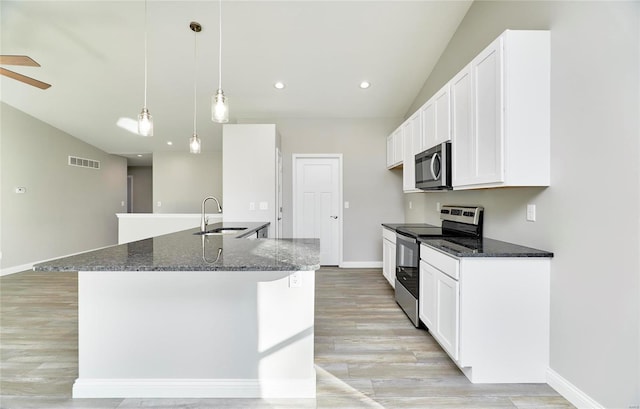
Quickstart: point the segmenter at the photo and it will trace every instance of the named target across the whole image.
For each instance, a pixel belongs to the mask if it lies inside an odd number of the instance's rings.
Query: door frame
[[[292,208],[293,222],[292,224],[294,236],[297,229],[296,213],[297,211],[296,199],[295,201],[297,186],[297,165],[298,159],[338,159],[338,165],[338,234],[338,267],[343,264],[343,188],[343,154],[292,154]]]

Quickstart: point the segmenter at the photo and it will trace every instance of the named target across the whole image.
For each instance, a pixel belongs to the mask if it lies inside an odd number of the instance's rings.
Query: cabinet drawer
[[[447,255],[428,246],[421,243],[420,252],[420,258],[427,263],[435,267],[444,273],[457,280],[459,279],[459,260]]]
[[[384,239],[388,240],[395,244],[396,242],[396,235],[395,231],[390,230],[384,227],[382,229],[383,240]]]

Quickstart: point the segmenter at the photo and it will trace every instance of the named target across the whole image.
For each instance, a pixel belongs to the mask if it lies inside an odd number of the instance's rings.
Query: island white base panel
[[[233,379],[224,380],[220,379],[123,379],[116,380],[108,379],[77,379],[73,386],[73,398],[109,398],[113,397],[126,398],[316,398],[316,380],[315,375],[311,378],[302,380],[298,379],[283,380]]]
[[[73,398],[180,397],[230,397],[315,398],[314,337],[315,272],[246,271],[93,271],[78,273],[79,376],[73,387]],[[291,274],[296,274],[298,279],[290,280]]]

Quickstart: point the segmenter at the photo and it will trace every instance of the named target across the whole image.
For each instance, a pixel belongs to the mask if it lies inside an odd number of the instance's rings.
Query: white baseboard
[[[114,245],[110,245],[94,249],[91,249],[83,251],[65,255],[63,255],[43,260],[36,261],[16,266],[9,267],[0,269],[0,276],[8,275],[28,270],[32,270],[34,265],[37,264],[54,260],[61,258],[68,257],[85,253],[96,250],[98,250],[113,246]]]
[[[73,398],[308,398],[312,399],[316,397],[316,379],[315,374],[311,377],[304,379],[147,379],[77,379],[74,384],[72,394]]]
[[[347,262],[343,261],[339,266],[341,268],[382,268],[383,264],[382,265],[382,261],[374,261],[352,262]]]
[[[547,383],[571,403],[579,409],[605,409],[605,407],[594,400],[570,382],[551,369],[547,369]]]
[[[27,263],[29,264],[24,264],[22,265],[5,268],[0,270],[0,276],[3,276],[12,274],[17,273],[22,271],[31,270],[33,267],[34,263]]]

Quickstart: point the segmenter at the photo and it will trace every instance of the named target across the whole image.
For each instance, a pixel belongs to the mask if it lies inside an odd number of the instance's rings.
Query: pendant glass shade
[[[192,137],[191,137],[189,141],[190,153],[194,154],[198,154],[201,153],[201,142],[199,137],[194,133]]]
[[[212,121],[219,123],[227,123],[229,120],[229,109],[227,100],[222,89],[218,89],[215,95],[212,99]]]
[[[153,122],[152,117],[146,107],[144,107],[141,112],[138,116],[138,131],[139,135],[147,137],[153,136]]]

